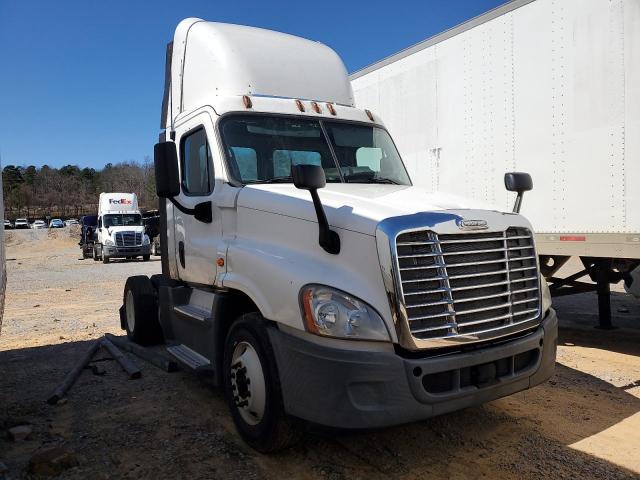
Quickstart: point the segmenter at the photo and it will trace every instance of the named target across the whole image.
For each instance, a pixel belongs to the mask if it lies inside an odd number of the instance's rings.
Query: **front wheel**
[[[145,262],[150,260],[150,255],[146,254],[148,255],[143,255],[143,261],[145,261]]]
[[[134,276],[128,278],[125,284],[123,299],[124,309],[124,326],[129,339],[141,345],[150,345],[162,342],[162,333],[158,317],[158,307],[157,294],[152,282],[147,276]]]
[[[226,340],[223,367],[225,396],[237,429],[244,441],[253,448],[264,453],[281,450],[292,445],[300,437],[301,429],[299,421],[287,416],[284,410],[281,388],[275,359],[262,316],[257,313],[250,313],[240,317],[231,327]]]

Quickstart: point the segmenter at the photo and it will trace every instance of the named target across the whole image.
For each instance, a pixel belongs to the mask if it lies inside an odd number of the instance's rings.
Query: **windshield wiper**
[[[389,184],[400,185],[400,183],[394,180],[388,178],[380,177],[377,178],[375,177],[359,175],[351,175],[344,177],[346,183],[366,183],[385,184]]]
[[[259,180],[253,180],[245,182],[247,184],[258,184],[281,183],[292,183],[293,181],[292,176],[282,176],[278,177],[274,177],[269,179]]]

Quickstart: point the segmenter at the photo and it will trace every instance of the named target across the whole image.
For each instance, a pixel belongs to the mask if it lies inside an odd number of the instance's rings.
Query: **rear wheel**
[[[105,255],[103,251],[102,256],[102,260],[103,264],[108,264],[110,262],[110,258]]]
[[[97,252],[97,248],[94,244],[92,252],[93,259],[94,261],[98,261],[99,259]]]
[[[150,255],[146,254],[148,255],[143,255],[143,261],[145,261],[145,262],[150,260]]]
[[[232,326],[226,339],[223,366],[225,395],[236,427],[244,441],[255,449],[263,453],[281,450],[290,446],[299,438],[301,431],[300,422],[286,415],[284,409],[281,388],[275,359],[262,316],[256,312],[241,316]]]
[[[158,313],[157,296],[156,291],[150,279],[145,276],[134,276],[128,278],[125,285],[123,300],[125,309],[124,316],[125,320],[124,325],[129,339],[141,345],[150,345],[158,343],[162,341],[162,332],[159,324]]]

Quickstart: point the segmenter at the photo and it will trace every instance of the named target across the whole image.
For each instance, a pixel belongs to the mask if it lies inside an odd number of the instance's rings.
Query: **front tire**
[[[142,257],[144,262],[146,262],[150,260],[150,255],[143,255],[143,257]]]
[[[157,293],[151,281],[146,275],[129,277],[126,282],[123,296],[124,312],[124,324],[127,336],[132,341],[142,345],[152,345],[162,342],[162,333],[158,317],[158,308]]]
[[[97,252],[97,248],[94,244],[92,254],[93,260],[97,262],[99,259]]]
[[[225,396],[238,432],[245,442],[258,451],[266,453],[284,449],[290,446],[300,437],[301,429],[300,422],[285,414],[277,366],[263,318],[259,313],[250,313],[242,316],[231,326],[225,345],[223,368]]]

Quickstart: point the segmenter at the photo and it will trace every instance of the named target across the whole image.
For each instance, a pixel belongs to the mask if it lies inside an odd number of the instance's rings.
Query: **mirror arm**
[[[339,254],[340,250],[340,239],[337,233],[330,229],[323,207],[318,194],[317,189],[309,189],[312,198],[318,220],[319,230],[319,244],[327,253],[334,254]]]
[[[196,219],[204,223],[212,223],[212,219],[211,202],[204,202],[197,204],[195,208],[188,208],[179,203],[174,197],[168,197],[167,199],[181,212],[187,215],[195,216]]]
[[[519,213],[521,208],[522,201],[524,192],[521,191],[517,193],[517,197],[516,197],[513,209],[513,213]]]

